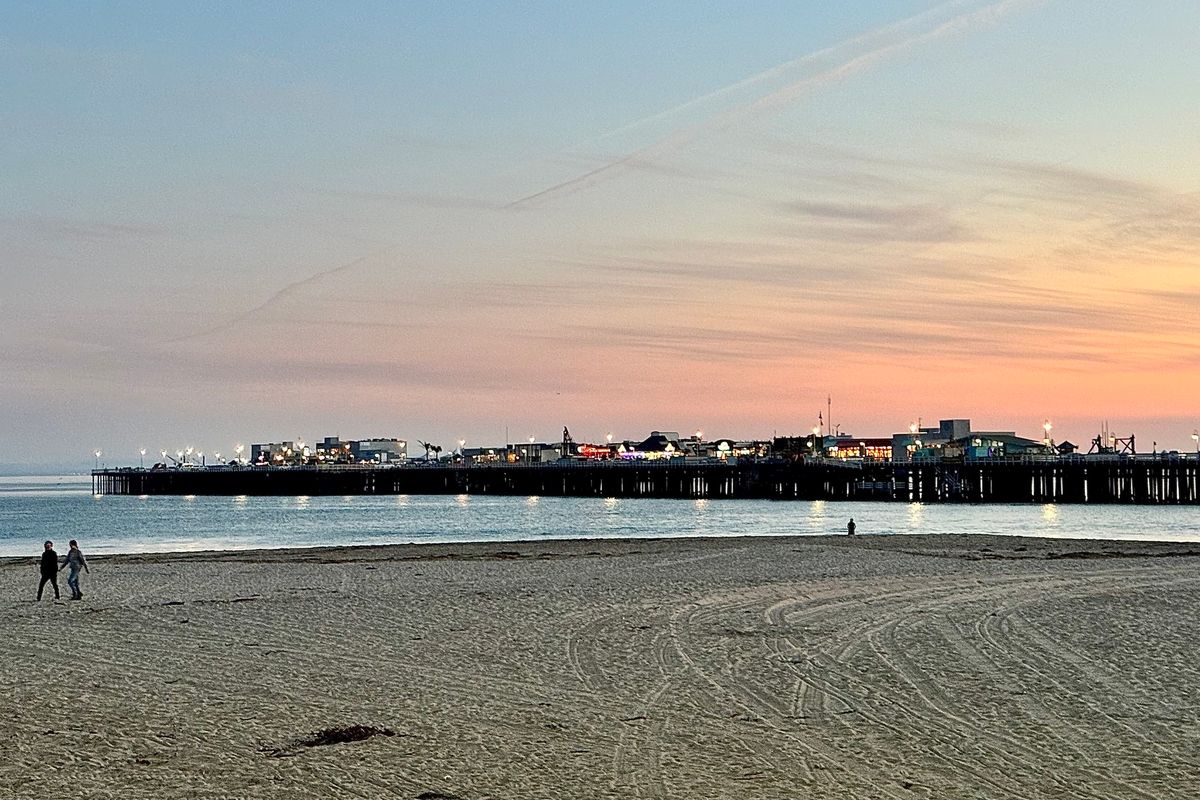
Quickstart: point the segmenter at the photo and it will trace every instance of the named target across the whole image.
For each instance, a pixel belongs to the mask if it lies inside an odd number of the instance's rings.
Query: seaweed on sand
[[[258,750],[274,758],[299,756],[301,749],[362,741],[377,736],[393,737],[397,735],[395,731],[388,728],[360,725],[351,725],[347,726],[334,726],[315,731],[304,737],[295,739],[283,746],[262,745]]]
[[[297,743],[302,746],[309,747],[326,746],[343,743],[358,742],[376,736],[386,736],[390,737],[396,735],[392,729],[360,725],[351,725],[349,726],[335,726],[316,731],[306,738],[299,739]]]

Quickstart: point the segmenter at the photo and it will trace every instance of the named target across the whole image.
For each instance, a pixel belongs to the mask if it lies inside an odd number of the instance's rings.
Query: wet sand
[[[309,797],[464,798],[1194,798],[1200,794],[1200,545],[1043,540],[972,536],[866,536],[408,546],[94,558],[82,602],[32,602],[38,572],[33,558],[0,562],[0,797],[224,798]],[[326,727],[369,725],[392,734],[312,747],[301,741]]]

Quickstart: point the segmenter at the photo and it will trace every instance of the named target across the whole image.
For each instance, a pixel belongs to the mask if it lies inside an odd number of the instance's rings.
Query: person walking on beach
[[[69,568],[67,582],[72,591],[72,600],[81,600],[83,596],[79,586],[79,573],[81,569],[86,572],[90,571],[85,558],[79,548],[76,540],[70,540],[69,545],[69,551],[61,568]]]
[[[57,578],[59,566],[58,555],[54,550],[52,541],[47,540],[44,544],[44,550],[41,557],[40,568],[41,578],[37,593],[37,600],[41,601],[44,588],[47,582],[51,583],[54,589],[55,599],[60,599],[60,593]]]
[[[856,531],[856,525],[853,518],[850,518],[847,527],[847,536],[854,536]]]

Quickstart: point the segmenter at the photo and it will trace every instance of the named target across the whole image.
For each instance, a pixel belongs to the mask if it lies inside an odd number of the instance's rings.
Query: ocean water
[[[89,476],[0,477],[0,556],[36,556],[44,539],[53,539],[61,552],[72,537],[90,554],[320,546],[331,545],[581,538],[630,538],[692,536],[809,535],[844,533],[847,520],[854,517],[859,534],[979,533],[1052,537],[1200,542],[1200,508],[1171,506],[951,505],[859,502],[783,502],[740,500],[676,500],[468,496],[238,497],[164,497],[92,496]]]

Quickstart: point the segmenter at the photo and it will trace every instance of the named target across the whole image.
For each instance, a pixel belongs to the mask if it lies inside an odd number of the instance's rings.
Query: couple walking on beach
[[[37,600],[41,601],[45,585],[49,582],[53,587],[56,600],[61,598],[56,574],[64,568],[69,568],[67,582],[72,592],[72,600],[82,600],[82,593],[79,586],[79,571],[91,572],[76,540],[70,540],[69,545],[70,549],[67,555],[60,560],[58,555],[53,548],[53,541],[46,540],[40,563],[41,580],[37,592]]]

